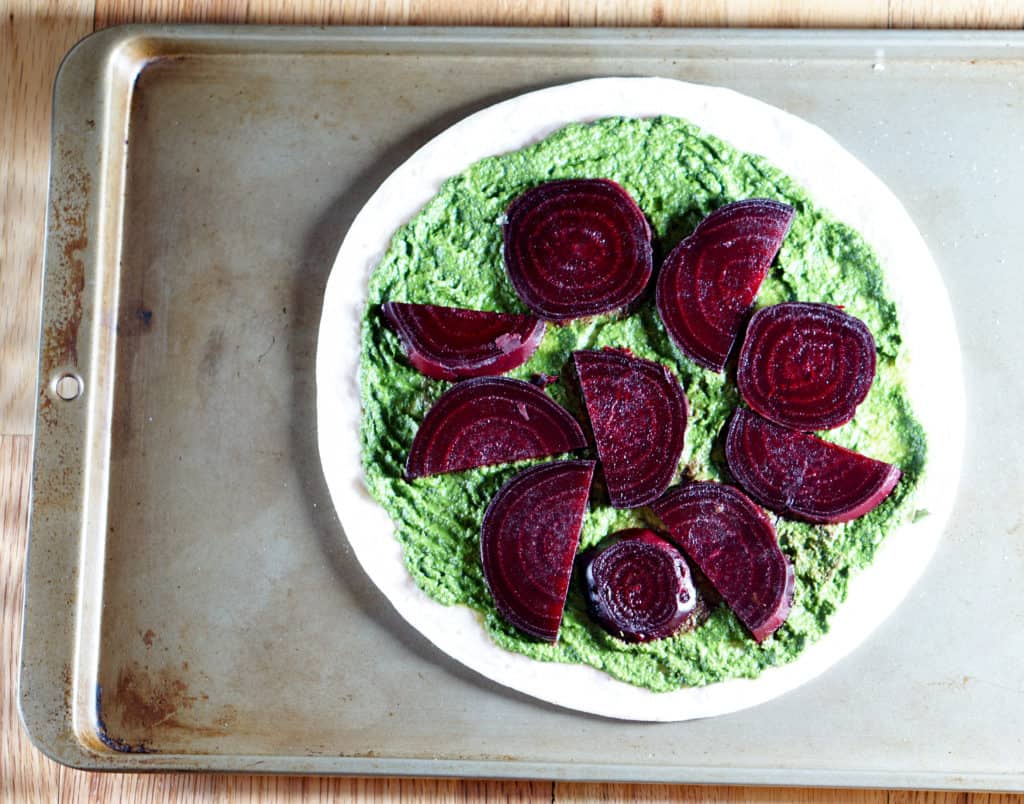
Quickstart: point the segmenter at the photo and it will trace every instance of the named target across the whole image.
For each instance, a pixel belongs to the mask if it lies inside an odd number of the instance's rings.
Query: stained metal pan
[[[99,32],[75,48],[62,67],[56,86],[32,516],[20,698],[24,720],[37,746],[64,763],[98,769],[193,769],[1011,789],[1024,787],[1024,595],[1021,350],[1019,188],[1024,185],[1023,38],[1010,34],[312,29],[126,27]],[[906,205],[929,241],[954,300],[968,385],[968,447],[960,498],[938,554],[907,602],[867,643],[825,676],[776,701],[735,715],[682,724],[625,724],[563,711],[497,687],[450,661],[398,618],[355,563],[328,498],[316,453],[313,359],[324,282],[346,227],[377,184],[419,145],[467,113],[526,90],[588,76],[654,74],[732,87],[819,123],[887,182]]]

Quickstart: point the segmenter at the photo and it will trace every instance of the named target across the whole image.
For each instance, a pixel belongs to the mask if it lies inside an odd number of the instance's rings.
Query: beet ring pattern
[[[523,381],[502,377],[481,377],[459,382],[442,395],[429,411],[418,429],[409,451],[405,476],[410,479],[567,452],[587,446],[584,434],[574,418],[537,387]]]
[[[508,276],[519,297],[534,313],[548,320],[560,322],[625,308],[639,297],[647,285],[653,271],[653,250],[650,227],[643,213],[627,192],[615,182],[604,179],[549,181],[520,195],[508,208],[503,232],[505,264]]]
[[[621,532],[619,541],[599,552],[587,563],[585,574],[590,612],[609,632],[628,642],[647,642],[676,634],[694,612],[697,602],[696,591],[688,565],[677,549],[650,530],[636,529]]]
[[[852,420],[858,406],[865,399],[874,379],[876,366],[875,340],[865,324],[834,306],[816,303],[790,302],[760,309],[751,319],[739,357],[737,384],[742,397],[753,410],[773,422],[800,431],[828,430]]]
[[[531,467],[517,474],[496,494],[484,515],[480,540],[481,564],[486,582],[499,612],[512,625],[535,638],[551,642],[557,639],[595,465],[594,461],[558,461]]]
[[[699,366],[721,373],[762,282],[791,225],[795,211],[790,205],[767,199],[749,199],[731,203],[714,211],[703,220],[692,233],[670,252],[659,272],[656,294],[657,310],[670,336],[683,353]]]

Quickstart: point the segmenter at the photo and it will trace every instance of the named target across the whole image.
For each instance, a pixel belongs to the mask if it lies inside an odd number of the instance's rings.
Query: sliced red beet
[[[669,335],[681,350],[698,365],[721,373],[759,288],[791,225],[795,212],[789,205],[766,199],[749,199],[729,204],[711,213],[667,257],[660,271],[656,291],[656,306]]]
[[[758,642],[762,642],[784,623],[792,605],[795,581],[794,567],[780,550],[773,525],[764,511],[736,488],[713,482],[693,482],[672,489],[651,507],[667,527],[670,536],[699,568]]]
[[[644,528],[618,533],[620,540],[592,556],[585,567],[588,600],[592,616],[613,635],[630,642],[646,642],[667,637],[678,632],[695,611],[697,598],[694,582],[687,563],[678,550],[653,531]]]
[[[755,500],[780,514],[815,523],[839,523],[857,518],[876,508],[892,491],[902,475],[898,468],[825,441],[812,434],[798,432],[775,424],[747,410],[737,408],[729,424],[725,449],[726,461],[735,479]]]
[[[640,296],[651,277],[653,256],[650,226],[637,204],[621,186],[607,178],[551,181],[528,190],[513,201],[507,211],[504,229],[504,258],[509,279],[522,301],[539,316],[552,321],[561,322],[625,308]]]
[[[557,639],[595,465],[593,461],[561,461],[531,467],[517,474],[498,491],[484,515],[480,543],[482,565],[485,579],[499,612],[509,623],[531,636],[551,642]]]
[[[740,353],[737,371],[737,384],[743,398],[754,411],[779,424],[803,431],[832,429],[850,421],[872,385],[876,366],[876,349],[872,333],[862,321],[831,305],[813,303],[793,302],[763,308],[752,316]]]
[[[483,377],[459,382],[441,396],[428,412],[414,438],[407,461],[406,477],[410,479],[567,452],[586,446],[586,438],[575,419],[537,387],[527,382],[502,377]]]
[[[399,337],[413,367],[428,377],[451,381],[472,377],[503,374],[527,361],[540,344],[547,324],[533,316],[490,312],[434,305],[387,302],[380,309]]]
[[[683,448],[688,416],[688,401],[677,379],[667,367],[658,363],[633,357],[625,351],[607,349],[598,351],[576,351],[574,359],[611,502],[616,508],[633,508],[645,505],[658,498],[669,485],[675,473]]]

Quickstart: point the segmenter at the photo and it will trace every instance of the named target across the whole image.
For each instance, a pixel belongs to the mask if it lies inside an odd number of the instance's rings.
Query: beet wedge
[[[625,308],[638,298],[649,282],[653,267],[653,251],[650,226],[637,204],[621,186],[607,179],[578,179],[547,182],[523,193],[508,208],[503,233],[506,271],[513,287],[527,307],[541,317],[557,323]]]
[[[534,316],[491,312],[424,304],[388,302],[381,306],[381,312],[400,339],[411,365],[423,374],[434,379],[452,381],[473,377],[504,374],[527,361],[537,349],[544,335],[546,323]]]
[[[568,452],[585,447],[586,439],[577,421],[536,386],[523,381],[498,377],[482,377],[459,382],[441,396],[428,412],[414,438],[407,461],[406,478],[410,479]]]
[[[850,421],[872,385],[876,368],[876,349],[873,335],[864,323],[834,306],[825,304],[793,302],[763,308],[752,316],[740,353],[737,374],[737,384],[743,398],[752,409],[769,420],[797,430],[808,431],[832,429]]]
[[[795,584],[795,573],[792,565],[779,548],[774,528],[766,513],[736,488],[713,482],[693,482],[672,489],[651,507],[668,529],[670,536],[705,575],[757,642],[761,643],[784,623],[792,606]]]
[[[688,417],[688,401],[677,379],[667,367],[658,363],[633,357],[625,351],[606,349],[598,351],[576,351],[574,359],[611,502],[616,508],[633,508],[645,505],[658,498],[670,484],[678,465],[683,448]]]
[[[560,461],[531,467],[517,474],[498,491],[484,514],[480,541],[481,559],[485,580],[500,614],[516,628],[538,639],[554,643],[557,639],[595,466],[594,461]]]
[[[815,523],[837,523],[853,520],[873,510],[892,492],[902,475],[896,466],[873,459],[823,440],[812,434],[799,432],[774,424],[748,410],[736,409],[728,426],[725,450],[726,462],[737,483],[763,505],[785,516]]]
[[[667,257],[659,273],[656,291],[657,310],[671,338],[686,356],[705,369],[722,372],[745,319],[767,272],[790,228],[795,212],[791,206],[768,199],[749,199],[729,204],[711,213]]]
[[[653,531],[646,529],[635,529],[618,533],[619,540],[590,557],[585,568],[588,603],[591,614],[607,631],[627,642],[646,642],[671,636],[680,631],[696,610],[697,594],[688,564],[676,548]]]

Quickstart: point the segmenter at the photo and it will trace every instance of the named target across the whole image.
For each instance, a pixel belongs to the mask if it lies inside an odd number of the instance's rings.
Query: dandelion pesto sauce
[[[411,575],[422,590],[443,605],[465,604],[480,612],[487,630],[496,644],[539,660],[590,665],[624,681],[659,692],[760,674],[765,668],[789,662],[827,630],[830,616],[844,600],[850,575],[870,562],[885,534],[916,515],[912,500],[926,461],[925,435],[911,408],[900,367],[904,359],[897,315],[876,256],[858,233],[816,206],[799,186],[760,157],[740,152],[681,119],[607,119],[589,124],[573,124],[522,150],[485,159],[448,180],[433,199],[397,233],[371,279],[362,332],[360,382],[364,409],[361,434],[366,482],[371,494],[391,515]],[[379,306],[387,300],[526,313],[503,270],[501,216],[512,200],[528,188],[553,179],[601,177],[619,182],[638,202],[654,231],[655,265],[712,210],[736,200],[763,196],[784,201],[797,209],[793,225],[757,297],[757,307],[793,300],[825,302],[841,306],[869,326],[878,347],[877,377],[852,422],[822,435],[844,446],[899,466],[904,474],[893,493],[870,514],[846,524],[818,526],[777,518],[779,545],[796,567],[795,601],[787,622],[759,646],[724,603],[697,630],[644,644],[627,644],[612,637],[588,616],[579,572],[573,578],[557,644],[540,643],[518,632],[499,617],[483,578],[479,554],[480,525],[490,499],[509,478],[533,461],[406,481],[402,473],[410,445],[429,407],[451,384],[429,379],[410,367],[397,337],[385,325]],[[731,364],[723,375],[697,367],[671,344],[648,291],[631,311],[549,326],[537,353],[508,376],[528,380],[539,373],[560,377],[546,391],[582,422],[587,422],[570,366],[573,350],[618,347],[669,366],[685,388],[691,411],[678,478],[729,481],[721,441],[722,428],[740,401]],[[621,528],[661,526],[649,509],[613,510],[598,483],[582,528],[581,552]]]

